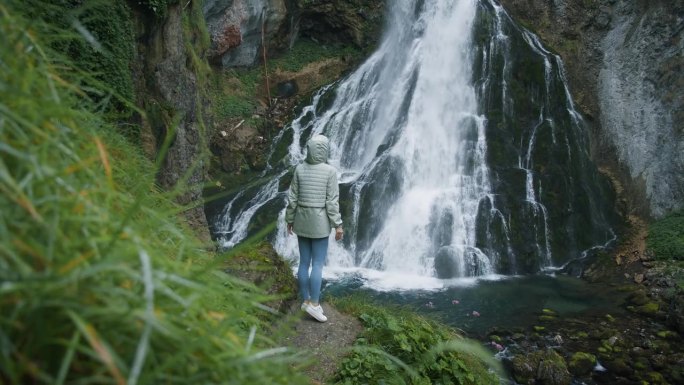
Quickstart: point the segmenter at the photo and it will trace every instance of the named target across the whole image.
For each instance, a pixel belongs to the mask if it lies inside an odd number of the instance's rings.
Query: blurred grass
[[[295,384],[307,382],[289,368],[292,357],[259,333],[262,328],[257,304],[268,299],[256,288],[219,271],[213,259],[178,221],[172,195],[160,193],[154,183],[155,166],[98,113],[107,99],[88,97],[94,94],[105,95],[111,92],[90,81],[91,74],[76,69],[69,59],[50,49],[43,39],[49,28],[24,19],[18,11],[22,3],[10,1],[0,3],[0,118],[0,350],[0,383],[15,384]],[[61,35],[73,39],[72,31],[54,31],[49,36],[51,43]]]

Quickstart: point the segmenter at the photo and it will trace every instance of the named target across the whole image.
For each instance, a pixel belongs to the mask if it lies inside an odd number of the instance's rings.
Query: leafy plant
[[[343,309],[358,315],[365,328],[353,351],[343,362],[335,380],[340,384],[375,384],[379,383],[394,384],[492,384],[497,382],[496,377],[487,367],[498,369],[500,365],[479,344],[466,340],[447,327],[417,315],[397,309],[391,309],[374,306],[365,299],[354,298],[337,300],[337,305]]]
[[[650,225],[647,240],[647,246],[653,251],[656,258],[666,260],[684,260],[684,211],[680,211],[671,214],[664,218],[655,222]]]

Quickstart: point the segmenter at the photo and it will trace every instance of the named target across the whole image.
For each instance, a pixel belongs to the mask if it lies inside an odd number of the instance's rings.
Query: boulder
[[[540,383],[547,385],[570,385],[572,378],[564,359],[558,353],[551,349],[534,351],[529,354],[515,356],[512,361],[513,373],[515,380],[521,384]]]
[[[595,366],[597,362],[596,356],[592,354],[583,352],[577,352],[572,355],[569,364],[569,371],[573,374],[577,376],[583,376],[588,374],[592,371]]]

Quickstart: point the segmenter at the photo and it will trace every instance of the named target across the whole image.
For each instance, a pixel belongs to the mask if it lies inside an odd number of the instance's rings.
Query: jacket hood
[[[313,165],[314,164],[324,163],[327,162],[329,151],[329,142],[328,138],[322,135],[315,135],[306,143],[307,151],[306,162]]]

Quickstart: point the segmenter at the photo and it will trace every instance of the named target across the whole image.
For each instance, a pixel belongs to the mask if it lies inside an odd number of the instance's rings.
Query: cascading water
[[[302,145],[312,133],[323,133],[331,139],[331,163],[340,170],[341,206],[347,234],[343,245],[332,242],[328,263],[329,268],[364,270],[369,276],[381,271],[410,285],[405,276],[446,278],[504,274],[532,273],[566,263],[592,247],[602,246],[614,238],[610,224],[613,216],[606,186],[587,157],[586,126],[573,104],[565,82],[561,60],[543,48],[534,35],[516,25],[494,0],[426,0],[389,3],[388,26],[381,46],[359,69],[339,83],[321,90],[310,104],[275,140],[267,169],[259,180],[230,199],[221,215],[214,221],[214,235],[228,248],[242,240],[255,225],[281,211],[274,247],[283,255],[296,259],[296,239],[286,236],[282,213],[290,168],[303,159]],[[288,152],[282,149],[289,140]]]

